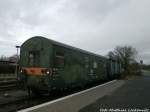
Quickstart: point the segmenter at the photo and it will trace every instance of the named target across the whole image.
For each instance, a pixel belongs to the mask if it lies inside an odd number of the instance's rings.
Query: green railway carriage
[[[23,81],[26,86],[30,88],[34,91],[47,91],[49,92],[54,89],[69,88],[76,86],[83,86],[88,83],[91,82],[102,80],[106,80],[108,77],[108,73],[107,68],[109,61],[108,59],[102,56],[91,53],[77,48],[60,43],[43,37],[37,36],[29,39],[22,44],[20,52],[20,71],[18,75],[18,76],[22,82]],[[112,76],[113,78],[113,73]]]

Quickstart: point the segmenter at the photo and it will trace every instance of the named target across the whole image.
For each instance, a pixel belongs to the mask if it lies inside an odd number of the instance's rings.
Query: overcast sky
[[[16,53],[15,45],[21,45],[24,41],[33,36],[39,35],[65,43],[86,50],[103,55],[106,55],[110,51],[114,49],[118,45],[130,45],[136,48],[139,52],[138,59],[143,59],[145,63],[150,64],[150,17],[150,0],[1,0],[0,5],[0,55],[10,56]]]

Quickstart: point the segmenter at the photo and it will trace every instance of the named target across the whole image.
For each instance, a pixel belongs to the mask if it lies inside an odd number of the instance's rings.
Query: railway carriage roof
[[[52,44],[64,47],[70,49],[76,50],[86,54],[92,55],[98,57],[104,58],[107,59],[106,57],[93,53],[89,52],[90,51],[83,50],[79,48],[74,47],[69,45],[64,44],[60,42],[55,41],[51,39],[40,36],[36,36],[29,39],[29,40],[32,39],[36,38],[40,38],[42,41],[43,39],[51,42]],[[26,43],[25,41],[22,45],[23,47],[24,43]],[[28,40],[27,40],[27,41],[28,41]]]

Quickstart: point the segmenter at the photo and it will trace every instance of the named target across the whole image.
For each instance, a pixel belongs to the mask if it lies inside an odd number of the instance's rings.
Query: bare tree
[[[131,46],[117,46],[114,50],[114,51],[109,52],[108,55],[110,58],[114,58],[120,60],[120,62],[121,62],[123,66],[125,71],[127,71],[128,68],[130,63],[135,62],[135,58],[137,55],[137,50]]]

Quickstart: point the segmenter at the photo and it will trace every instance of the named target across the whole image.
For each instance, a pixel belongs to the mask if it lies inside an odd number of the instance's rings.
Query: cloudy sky
[[[52,39],[83,49],[96,53],[103,55],[105,55],[110,51],[114,49],[118,45],[130,45],[136,48],[139,52],[138,59],[143,59],[145,63],[150,64],[150,17],[150,0],[0,0],[0,5],[0,55],[10,56],[16,53],[15,45],[20,45],[27,39],[33,36],[40,35]]]

